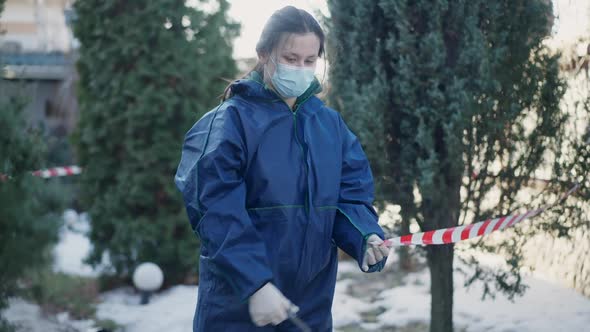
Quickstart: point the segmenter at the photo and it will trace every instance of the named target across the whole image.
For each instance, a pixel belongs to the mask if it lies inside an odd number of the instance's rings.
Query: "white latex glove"
[[[384,258],[388,256],[389,248],[381,245],[384,241],[378,236],[374,234],[367,239],[366,250],[363,258],[362,269],[364,272],[368,271],[370,265],[373,265],[379,262]]]
[[[251,318],[255,325],[259,326],[264,326],[270,324],[277,325],[279,324],[288,318],[289,311],[295,313],[300,309],[291,303],[271,282],[267,283],[249,298],[249,311]]]

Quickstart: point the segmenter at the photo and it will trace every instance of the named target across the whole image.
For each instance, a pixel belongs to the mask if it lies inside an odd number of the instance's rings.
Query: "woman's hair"
[[[318,56],[322,56],[324,52],[324,42],[325,36],[319,24],[312,15],[304,10],[296,8],[292,6],[288,6],[276,11],[268,20],[263,30],[260,38],[256,46],[257,53],[263,55],[271,53],[277,46],[283,33],[293,33],[298,34],[313,33],[320,39],[320,46]],[[262,63],[257,63],[255,70],[261,73],[262,67]]]
[[[321,27],[314,17],[306,11],[292,6],[287,6],[279,10],[275,11],[265,24],[259,40],[256,45],[257,54],[262,55],[270,55],[279,43],[283,34],[288,33],[303,34],[312,32],[319,38],[320,44],[318,55],[320,58],[324,53],[324,44],[325,36]],[[253,71],[257,71],[263,77],[263,64],[259,60],[255,66],[246,76]],[[223,96],[223,100],[227,99],[231,93],[230,88],[231,84],[226,87]]]

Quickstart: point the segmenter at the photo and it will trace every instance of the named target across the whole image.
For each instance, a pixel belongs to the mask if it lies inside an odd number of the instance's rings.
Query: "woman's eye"
[[[294,62],[297,60],[294,58],[287,58],[287,61],[290,62]]]

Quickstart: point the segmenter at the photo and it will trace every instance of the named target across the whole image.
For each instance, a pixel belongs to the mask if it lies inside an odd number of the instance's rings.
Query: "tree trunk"
[[[453,268],[454,246],[450,244],[448,245],[427,246],[427,257],[431,278],[431,313],[430,332],[453,332]]]
[[[412,261],[412,258],[409,252],[409,247],[405,246],[401,246],[398,253],[399,255],[399,266],[401,270],[406,271],[414,271],[414,265]],[[403,218],[400,231],[402,235],[410,234],[409,219],[407,218]]]

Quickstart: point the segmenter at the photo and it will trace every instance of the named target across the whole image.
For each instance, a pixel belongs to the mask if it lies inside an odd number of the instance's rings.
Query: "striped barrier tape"
[[[72,166],[55,167],[53,168],[37,170],[30,173],[34,176],[45,178],[50,178],[55,177],[76,175],[82,173],[82,168],[73,164]],[[0,173],[0,181],[4,181],[9,180],[11,176],[4,174]]]
[[[485,235],[495,231],[504,229],[512,226],[526,219],[531,218],[540,214],[549,208],[559,203],[565,199],[579,188],[579,184],[576,184],[570,189],[554,204],[537,209],[528,211],[523,214],[519,214],[511,215],[465,225],[429,231],[410,234],[385,240],[382,245],[389,247],[415,245],[436,245],[456,243],[465,240]]]
[[[574,184],[557,202],[552,205],[533,210],[529,210],[523,214],[510,215],[460,226],[410,234],[385,240],[383,244],[388,247],[415,245],[436,245],[456,243],[465,240],[489,234],[492,232],[505,229],[525,220],[536,216],[558,203],[564,200],[579,188],[579,184]],[[81,167],[74,165],[72,166],[58,167],[33,171],[32,175],[47,178],[80,174],[83,171]],[[0,174],[0,180],[5,180],[6,176]]]
[[[80,174],[83,169],[78,166],[75,165],[71,166],[58,167],[52,168],[39,170],[32,172],[33,175],[44,178],[49,178],[63,176],[67,176]]]

